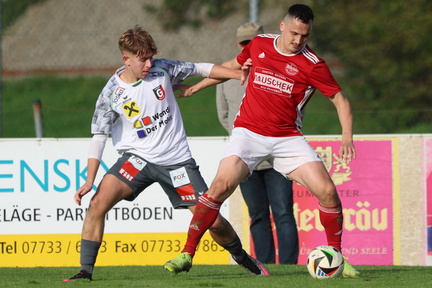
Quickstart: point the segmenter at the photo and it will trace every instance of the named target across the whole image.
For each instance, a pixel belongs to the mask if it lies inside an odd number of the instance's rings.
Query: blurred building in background
[[[4,77],[26,75],[43,74],[111,74],[115,68],[122,64],[117,45],[118,38],[123,31],[138,24],[150,32],[159,48],[158,58],[168,58],[187,61],[220,63],[235,56],[232,46],[235,41],[235,34],[236,28],[239,24],[249,21],[249,1],[243,0],[245,9],[241,9],[220,21],[213,20],[205,21],[199,28],[181,27],[178,31],[170,32],[165,31],[155,15],[146,11],[145,5],[157,5],[163,1],[145,0],[73,0],[47,0],[32,6],[9,27],[3,31],[3,50],[2,61]],[[277,5],[272,8],[259,11],[259,19],[266,27],[266,33],[278,33],[279,21],[283,17],[284,9]],[[286,8],[291,5],[291,1],[287,1]],[[226,40],[232,39],[232,43]]]

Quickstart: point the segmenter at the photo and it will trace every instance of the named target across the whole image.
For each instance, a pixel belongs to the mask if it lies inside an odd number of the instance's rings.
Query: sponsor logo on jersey
[[[162,77],[164,76],[164,72],[160,71],[156,71],[158,72],[151,72],[148,74],[152,77]]]
[[[263,52],[259,54],[258,57],[259,58],[265,58],[265,53]]]
[[[254,75],[253,84],[255,88],[280,95],[280,96],[291,97],[291,95],[294,84],[291,80],[284,75],[272,71],[261,67],[256,67]]]
[[[161,101],[165,99],[166,95],[164,88],[163,89],[162,85],[157,86],[159,87],[153,88],[153,91],[157,99]]]
[[[151,118],[147,116],[143,118],[142,121],[144,125],[150,125],[152,122]]]
[[[170,106],[169,106],[163,110],[161,111],[163,112],[157,113],[151,117],[154,119],[152,120],[156,121],[160,119],[163,119],[163,117],[168,116],[169,116],[170,112]]]
[[[299,71],[297,67],[294,63],[287,63],[285,67],[285,70],[287,74],[293,76],[297,74],[298,74]]]
[[[140,139],[141,138],[147,137],[148,134],[146,132],[143,128],[153,123],[151,119],[151,117],[147,116],[145,118],[139,119],[134,122],[134,128],[135,128],[140,130],[137,130],[137,135]],[[150,131],[152,131],[151,129]]]
[[[150,117],[147,116],[141,119],[136,120],[134,123],[134,128],[143,128],[145,126],[152,124],[152,121]]]
[[[143,122],[142,124],[141,120],[136,120],[134,123],[134,128],[140,129],[138,128],[143,128]]]
[[[147,137],[148,134],[143,130],[137,130],[137,134],[138,138],[143,138]]]
[[[173,185],[175,188],[186,185],[186,184],[190,184],[190,180],[189,178],[186,170],[185,167],[182,167],[175,170],[169,171],[170,175]]]
[[[146,165],[148,163],[136,156],[132,155],[131,155],[129,159],[121,166],[118,172],[123,177],[127,180],[131,182]]]
[[[122,106],[124,111],[127,118],[132,118],[140,113],[140,110],[138,106],[137,105],[136,101],[131,101],[127,103],[126,103]]]
[[[176,190],[179,195],[181,199],[181,201],[193,201],[197,200],[197,198],[194,192],[193,186],[190,184],[184,186],[176,188]]]
[[[123,88],[119,86],[118,86],[115,91],[114,90],[112,102],[115,104],[117,104],[117,103],[122,96],[125,90],[125,88]]]
[[[182,201],[195,201],[197,198],[194,191],[193,186],[191,185],[189,177],[185,168],[186,167],[181,167],[181,168],[171,171],[170,170],[170,175],[173,186],[176,190],[180,197]]]
[[[131,156],[128,160],[135,168],[141,171],[147,164],[147,162],[140,158],[134,155],[131,155]]]

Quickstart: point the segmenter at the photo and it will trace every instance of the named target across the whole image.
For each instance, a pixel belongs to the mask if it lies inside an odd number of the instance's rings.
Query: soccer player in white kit
[[[93,271],[98,253],[103,237],[106,213],[121,200],[133,200],[146,188],[156,182],[160,183],[175,209],[187,208],[193,212],[199,197],[208,189],[191,154],[178,105],[172,88],[188,77],[195,76],[222,78],[233,78],[245,81],[244,72],[206,63],[193,63],[162,59],[153,59],[157,49],[151,35],[139,26],[124,31],[119,40],[119,46],[124,64],[108,81],[97,100],[91,126],[92,138],[88,158],[88,172],[85,184],[78,189],[74,197],[76,204],[81,205],[82,198],[92,189],[108,135],[112,135],[113,144],[121,156],[105,175],[92,198],[83,224],[80,257],[81,268],[79,273],[63,281],[92,280]],[[209,230],[214,240],[224,248],[229,251],[238,264],[252,274],[259,275],[268,273],[259,262],[248,255],[243,249],[239,238],[230,223],[219,214],[216,220]],[[180,184],[176,175],[184,175]]]
[[[297,4],[291,6],[280,24],[281,35],[269,34],[261,34],[254,38],[237,57],[222,65],[238,70],[251,58],[252,64],[245,93],[227,146],[221,159],[217,173],[209,189],[200,199],[190,224],[187,242],[180,256],[166,263],[181,270],[183,265],[189,268],[199,240],[217,216],[221,205],[233,192],[239,183],[250,175],[257,165],[266,160],[273,164],[274,169],[305,187],[317,197],[321,223],[325,230],[328,244],[342,251],[341,246],[343,223],[342,205],[331,177],[316,153],[306,140],[301,132],[304,109],[316,89],[329,98],[336,108],[342,129],[342,141],[339,153],[340,159],[348,162],[356,157],[352,129],[353,119],[350,103],[333,77],[325,62],[314,53],[306,43],[312,29],[314,14],[307,5]],[[220,83],[212,79],[205,79],[195,85],[183,90],[183,96],[189,96],[203,88]],[[343,275],[349,277],[356,277],[361,274],[345,260]]]

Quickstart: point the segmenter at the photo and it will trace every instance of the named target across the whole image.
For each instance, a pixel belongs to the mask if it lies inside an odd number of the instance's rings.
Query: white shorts
[[[284,175],[287,175],[300,166],[308,162],[321,161],[317,154],[307,141],[304,136],[280,137],[269,137],[254,133],[245,128],[239,127],[233,129],[227,145],[222,155],[222,158],[235,155],[241,158],[249,167],[250,173],[262,162],[266,160],[273,164],[273,168]]]

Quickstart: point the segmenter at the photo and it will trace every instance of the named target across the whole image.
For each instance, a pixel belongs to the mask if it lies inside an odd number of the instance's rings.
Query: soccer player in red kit
[[[321,223],[325,229],[328,244],[342,251],[341,246],[343,223],[342,205],[331,177],[319,157],[306,140],[301,131],[304,108],[317,88],[335,104],[342,130],[342,138],[339,154],[342,160],[348,162],[356,157],[353,141],[353,120],[350,102],[345,96],[323,59],[317,56],[306,43],[312,30],[314,14],[307,5],[295,4],[289,8],[287,14],[280,23],[280,35],[262,34],[255,37],[242,51],[237,57],[222,64],[230,68],[239,69],[251,59],[252,61],[247,87],[228,143],[222,156],[217,173],[209,190],[200,198],[189,227],[187,242],[180,256],[166,263],[164,267],[181,271],[183,266],[190,267],[197,246],[202,236],[215,220],[222,203],[230,196],[241,181],[247,178],[258,164],[265,160],[273,164],[274,169],[305,187],[315,195],[319,201],[319,213]],[[197,91],[221,82],[213,79],[206,79],[190,87],[184,87],[182,96],[190,96]],[[358,277],[361,273],[345,261],[344,277]]]

